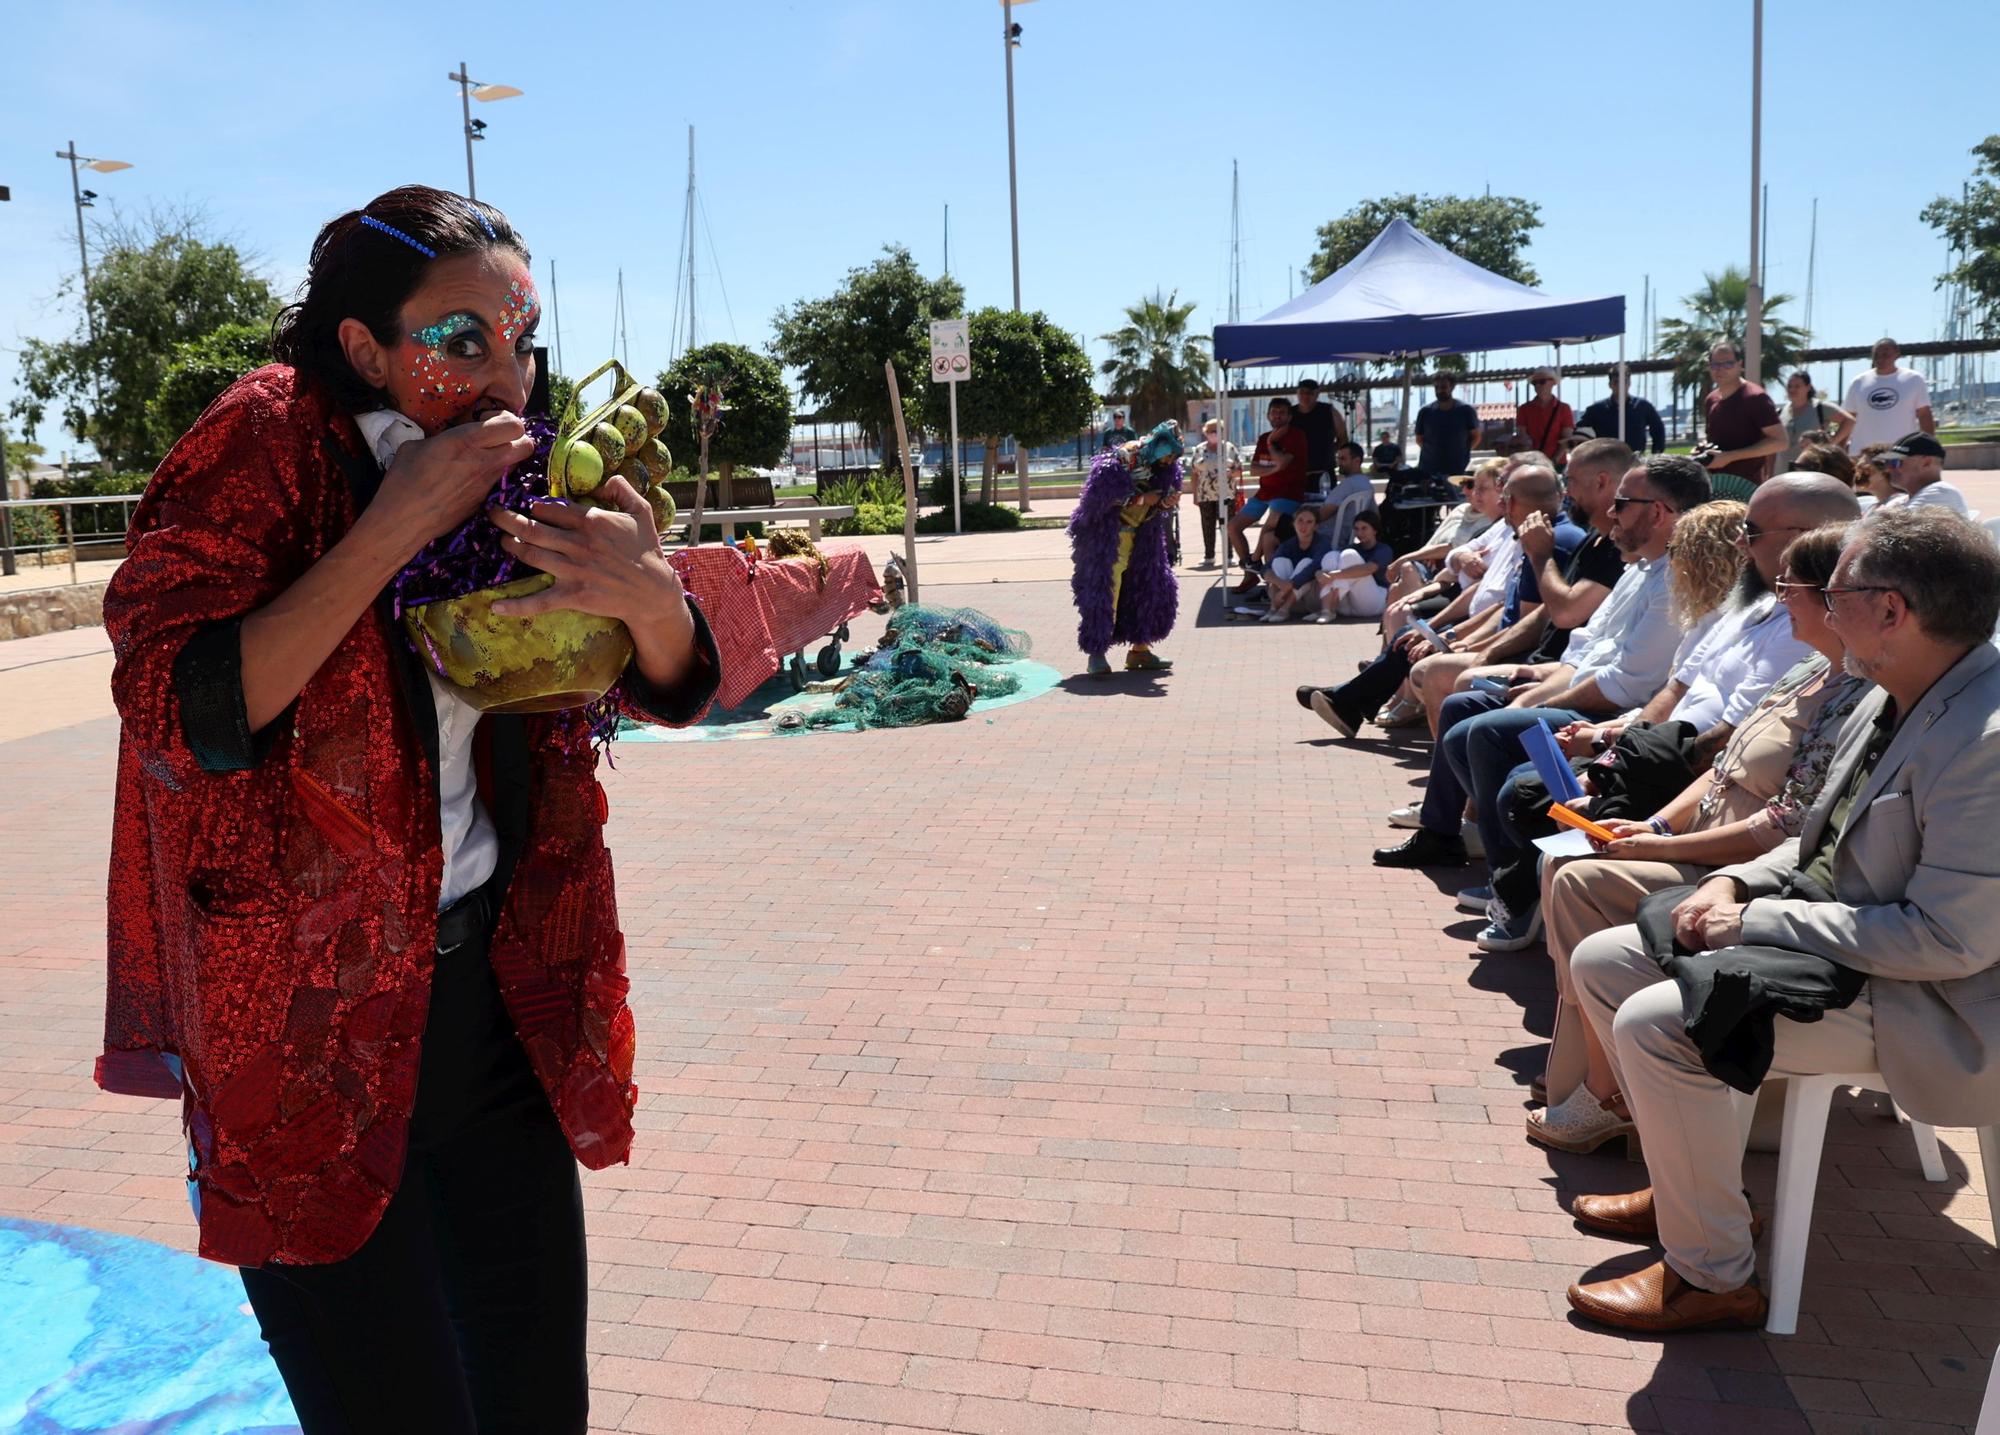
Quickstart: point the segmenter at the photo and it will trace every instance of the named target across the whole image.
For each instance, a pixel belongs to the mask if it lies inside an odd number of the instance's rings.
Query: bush
[[[56,510],[48,508],[20,508],[7,511],[12,543],[16,549],[41,549],[61,542],[61,525]]]
[[[952,458],[948,453],[925,486],[925,501],[931,504],[948,506],[952,503],[954,486]]]
[[[963,504],[961,513],[963,531],[1008,531],[1020,529],[1021,517],[1016,509],[1000,505],[973,502]],[[929,534],[954,532],[953,515],[949,507],[919,519],[916,528],[918,532]]]
[[[856,505],[855,517],[828,521],[824,530],[828,536],[873,536],[900,533],[904,530],[906,508],[899,502],[893,507],[870,501],[864,501]]]

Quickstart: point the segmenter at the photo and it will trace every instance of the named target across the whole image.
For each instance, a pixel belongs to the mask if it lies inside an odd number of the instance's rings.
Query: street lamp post
[[[1746,289],[1746,321],[1743,359],[1745,381],[1763,384],[1762,359],[1762,317],[1764,276],[1760,260],[1761,122],[1761,87],[1763,20],[1763,0],[1753,0],[1753,56],[1751,132],[1751,209],[1749,277]]]
[[[96,173],[107,174],[131,168],[130,162],[80,156],[72,139],[66,150],[56,152],[56,157],[67,161],[70,168],[76,218],[83,300],[88,332],[94,352],[97,338],[94,311],[92,306],[83,209],[91,206],[95,193],[81,188],[78,172],[79,165]],[[99,412],[103,407],[100,375],[94,361],[92,367],[93,395]],[[110,456],[99,451],[106,474],[110,473]]]
[[[472,120],[469,107],[472,99],[479,99],[482,103],[520,96],[524,92],[514,86],[481,83],[470,78],[467,64],[462,61],[458,70],[446,78],[460,86],[467,169],[468,197],[476,200],[473,148],[474,140],[484,139],[485,122]]]
[[[1021,298],[1014,92],[1013,83],[1013,50],[1019,46],[1020,27],[1012,21],[1013,5],[1031,3],[1033,0],[1001,0],[1003,11],[1003,50],[1005,62],[1012,270],[1013,311],[1020,312]]]

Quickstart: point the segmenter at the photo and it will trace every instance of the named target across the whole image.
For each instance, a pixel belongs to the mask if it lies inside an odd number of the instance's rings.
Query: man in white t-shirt
[[[1913,429],[1934,435],[1936,426],[1925,381],[1915,370],[1897,368],[1899,349],[1893,338],[1878,339],[1871,352],[1874,367],[1858,376],[1848,388],[1846,407],[1856,420],[1848,442],[1849,454],[1859,454],[1868,444],[1893,442]]]

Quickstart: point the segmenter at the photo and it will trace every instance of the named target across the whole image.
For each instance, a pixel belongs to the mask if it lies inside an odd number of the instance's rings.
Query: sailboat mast
[[[1232,185],[1229,294],[1228,317],[1230,323],[1240,322],[1241,312],[1240,205],[1240,184],[1237,161],[1232,159]]]
[[[1808,273],[1804,306],[1803,326],[1809,339],[1812,333],[1816,269],[1817,197],[1813,198],[1809,246]]]
[[[549,272],[551,325],[552,330],[554,367],[557,374],[566,374],[562,358],[559,301],[556,279],[556,262],[551,257]]]
[[[696,240],[697,212],[694,127],[691,123],[688,128],[688,172],[686,197],[687,271],[687,349],[691,351],[697,344],[696,301]]]

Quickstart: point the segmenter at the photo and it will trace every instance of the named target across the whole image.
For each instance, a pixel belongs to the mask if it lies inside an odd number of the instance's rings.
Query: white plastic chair
[[[1787,1076],[1775,1209],[1771,1235],[1768,1332],[1787,1335],[1796,1333],[1804,1266],[1820,1164],[1833,1092],[1850,1087],[1886,1093],[1886,1082],[1878,1072]],[[1923,1175],[1932,1182],[1945,1180],[1946,1173],[1935,1128],[1911,1121]],[[1987,1132],[1994,1128],[1981,1130],[1982,1151],[1987,1149]]]

